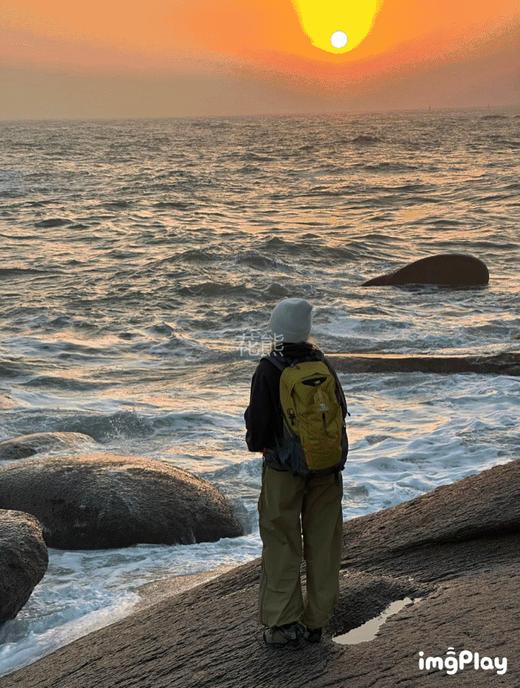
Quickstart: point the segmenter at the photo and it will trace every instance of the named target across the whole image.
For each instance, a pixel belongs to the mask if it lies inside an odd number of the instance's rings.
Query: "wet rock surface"
[[[101,549],[127,546],[140,543],[187,544],[204,541],[215,541],[223,537],[234,537],[243,534],[243,530],[226,498],[208,482],[163,462],[146,458],[105,453],[94,453],[68,457],[50,457],[46,459],[32,459],[8,465],[0,469],[0,507],[25,511],[37,517],[44,526],[44,536],[48,546],[66,549]]]
[[[520,375],[520,352],[506,352],[494,355],[476,355],[460,356],[440,355],[434,356],[424,355],[356,353],[346,353],[330,354],[326,356],[339,372],[366,373],[419,372],[442,374],[468,373],[487,374],[499,374],[516,376]]]
[[[9,510],[0,510],[0,623],[15,617],[28,600],[34,588],[42,578],[47,568],[48,562],[47,548],[43,539],[41,525],[35,518],[25,513]]]
[[[195,687],[199,686],[272,688],[293,687],[411,688],[450,685],[461,687],[516,686],[520,684],[518,616],[518,576],[520,572],[520,461],[513,461],[384,511],[347,522],[344,527],[344,551],[338,604],[324,641],[317,645],[305,644],[301,650],[276,650],[264,646],[257,618],[257,599],[260,568],[258,559],[233,570],[197,588],[160,603],[78,641],[0,681],[0,688],[87,688],[138,685],[142,688]],[[421,671],[418,664],[419,650],[431,656],[445,656],[448,647],[510,658],[506,675],[468,668],[450,679],[443,671]],[[331,636],[342,634],[376,616],[392,602],[407,596],[421,600],[390,618],[374,640],[349,647],[332,642]]]
[[[93,438],[86,434],[73,432],[42,432],[40,433],[33,433],[13,438],[0,442],[0,461],[4,460],[8,461],[21,459],[32,456],[39,453],[84,447],[95,442]]]
[[[394,286],[412,284],[420,284],[458,287],[471,286],[483,286],[489,283],[489,271],[484,262],[474,256],[463,254],[449,253],[431,256],[420,259],[394,271],[376,277],[364,282],[362,286]]]

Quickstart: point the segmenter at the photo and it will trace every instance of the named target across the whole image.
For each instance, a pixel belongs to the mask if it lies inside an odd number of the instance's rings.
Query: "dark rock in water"
[[[160,461],[132,456],[98,453],[67,457],[54,457],[24,461],[0,469],[0,508],[17,509],[34,515],[43,523],[45,540],[49,546],[66,549],[98,549],[128,546],[139,543],[186,544],[242,535],[243,531],[225,497],[209,483],[187,472]]]
[[[42,578],[47,568],[48,562],[47,548],[43,539],[41,525],[33,516],[16,511],[0,510],[0,623],[15,617],[28,600],[34,588]]]
[[[520,375],[520,352],[506,352],[501,354],[491,355],[457,356],[441,355],[437,356],[421,355],[397,354],[347,353],[328,354],[327,358],[340,372],[359,373],[417,372],[444,374],[464,373]]]
[[[489,272],[487,266],[482,261],[475,257],[463,254],[440,254],[418,260],[392,272],[376,277],[364,282],[362,286],[382,286],[416,284],[428,284],[444,286],[478,286],[487,285],[489,281]]]
[[[0,442],[0,460],[13,460],[25,458],[40,453],[78,447],[83,447],[95,441],[92,437],[82,433],[70,432],[43,432],[29,434],[13,438]]]
[[[260,688],[362,688],[429,687],[451,683],[443,670],[421,670],[418,663],[420,650],[428,657],[445,657],[449,647],[493,657],[509,657],[508,673],[498,677],[494,671],[476,670],[471,666],[451,677],[456,688],[482,688],[490,686],[520,686],[520,653],[518,581],[520,566],[520,461],[513,461],[381,512],[352,520],[344,524],[344,553],[337,610],[321,644],[306,644],[300,652],[276,651],[263,645],[257,614],[260,563],[257,559],[194,589],[158,603],[111,626],[98,631],[1,680],[0,688],[70,688],[72,681],[83,688],[111,688],[117,675],[117,685],[147,688],[166,686],[229,688],[248,685]],[[331,642],[331,634],[342,634],[380,614],[391,603],[406,596],[420,600],[395,615],[382,628],[376,639],[348,647]]]

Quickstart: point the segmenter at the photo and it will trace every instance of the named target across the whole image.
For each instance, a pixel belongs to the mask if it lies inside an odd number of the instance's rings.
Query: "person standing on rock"
[[[266,627],[262,638],[270,645],[299,645],[302,638],[312,642],[320,642],[323,628],[331,618],[338,595],[342,542],[342,506],[343,486],[342,473],[349,449],[345,421],[348,412],[344,394],[337,376],[322,352],[309,339],[312,321],[312,305],[303,299],[287,297],[272,310],[270,325],[274,340],[271,352],[260,360],[252,379],[250,401],[244,415],[248,450],[263,454],[261,490],[258,503],[260,533],[263,545],[259,605],[260,622]],[[302,593],[300,578],[302,556],[306,563],[306,598]]]

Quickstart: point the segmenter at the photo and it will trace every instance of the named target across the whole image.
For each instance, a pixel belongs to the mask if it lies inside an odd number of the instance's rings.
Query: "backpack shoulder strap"
[[[281,372],[287,368],[288,363],[278,356],[277,357],[275,352],[273,351],[267,356],[262,356],[261,361],[268,361],[273,364],[275,368],[277,368]]]

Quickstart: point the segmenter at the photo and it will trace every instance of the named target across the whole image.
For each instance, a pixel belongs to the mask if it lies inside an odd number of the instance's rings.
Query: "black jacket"
[[[283,432],[283,423],[279,389],[281,372],[269,360],[261,359],[253,376],[251,386],[250,403],[244,414],[246,429],[246,441],[249,451],[256,452],[262,452],[266,449],[275,449],[278,440],[282,440]],[[343,410],[343,418],[347,413],[347,406],[341,385],[334,370],[321,351],[311,343],[306,342],[299,344],[285,343],[279,351],[284,358],[304,360],[324,360],[336,378],[338,398]]]

